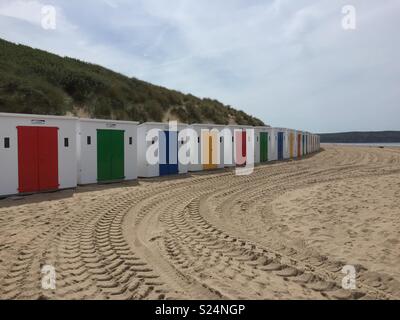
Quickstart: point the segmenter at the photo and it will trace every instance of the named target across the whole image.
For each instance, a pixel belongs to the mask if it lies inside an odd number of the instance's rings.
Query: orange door
[[[302,153],[301,152],[301,134],[298,134],[297,149],[297,157],[299,157],[300,158]]]

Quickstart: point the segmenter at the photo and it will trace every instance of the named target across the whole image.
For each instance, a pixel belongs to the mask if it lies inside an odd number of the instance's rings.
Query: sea
[[[323,144],[333,145],[356,146],[360,146],[369,147],[367,146],[374,147],[400,147],[400,143],[320,143]]]

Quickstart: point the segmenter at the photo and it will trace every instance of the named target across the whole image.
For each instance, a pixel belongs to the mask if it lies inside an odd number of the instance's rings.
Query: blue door
[[[284,141],[283,142],[284,135],[283,137],[283,132],[278,132],[278,160],[283,160],[283,143]]]
[[[168,174],[171,175],[177,174],[179,173],[178,164],[178,132],[176,131],[169,131],[171,132],[166,132],[166,135],[168,135],[167,143],[168,149]]]
[[[168,164],[169,160],[168,158],[168,154],[169,136],[168,131],[163,131],[159,133],[159,153],[160,157],[159,172],[160,176],[163,176],[168,175]]]
[[[163,131],[164,134],[160,134],[160,146],[159,144],[160,152],[160,159],[159,170],[160,176],[164,176],[169,175],[178,174],[179,170],[178,169],[178,153],[177,136],[177,132]]]

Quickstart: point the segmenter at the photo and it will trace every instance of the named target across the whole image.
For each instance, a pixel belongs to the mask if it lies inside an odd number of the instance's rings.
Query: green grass
[[[216,100],[208,99],[201,99],[189,94],[187,95],[180,92],[153,85],[135,78],[130,78],[102,67],[67,57],[61,57],[44,51],[13,43],[0,39],[0,112],[59,115],[73,114],[75,115],[83,113],[93,118],[105,118],[117,120],[130,120],[143,122],[168,120],[165,115],[169,114],[186,123],[204,123],[227,124],[233,120],[236,124],[249,125],[263,125],[262,121],[243,112],[227,106]]]

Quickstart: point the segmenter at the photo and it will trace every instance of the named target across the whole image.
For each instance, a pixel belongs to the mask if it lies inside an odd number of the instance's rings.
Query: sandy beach
[[[254,173],[248,176],[235,176],[231,170],[193,174],[173,179],[147,179],[137,182],[100,186],[88,186],[66,191],[0,200],[0,299],[400,299],[400,148],[337,146],[325,145],[323,151],[300,160],[257,166]],[[46,290],[41,287],[42,265],[53,265],[56,271],[56,290]],[[341,286],[344,275],[341,271],[344,265],[354,265],[357,271],[356,290],[344,290]]]

